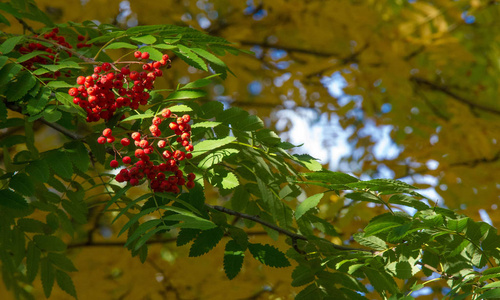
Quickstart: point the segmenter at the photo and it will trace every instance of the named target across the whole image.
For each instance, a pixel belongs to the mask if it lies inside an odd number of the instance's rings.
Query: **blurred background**
[[[429,1],[411,0],[273,1],[184,0],[148,1],[144,0],[37,0],[38,5],[57,22],[92,20],[97,23],[111,23],[123,28],[139,25],[172,24],[192,27],[212,35],[224,37],[239,48],[253,51],[256,55],[242,54],[222,58],[236,75],[215,82],[209,88],[209,97],[200,101],[219,101],[228,106],[241,107],[259,116],[285,140],[302,146],[293,151],[309,154],[319,159],[325,168],[352,174],[362,179],[391,178],[402,180],[423,189],[422,193],[441,206],[450,208],[496,226],[500,224],[498,208],[500,195],[500,2],[495,0],[439,0]],[[72,247],[78,271],[74,277],[80,299],[292,299],[297,290],[289,288],[291,267],[277,271],[247,260],[242,274],[232,281],[226,280],[221,266],[223,247],[217,247],[216,252],[200,258],[187,258],[186,249],[167,244],[152,246],[148,260],[143,266],[124,249],[108,241],[116,232],[99,222],[95,233],[102,244]],[[350,203],[341,198],[331,198],[321,204],[321,215],[331,220],[339,233],[336,242],[348,244],[348,237],[384,209],[363,203]],[[208,75],[175,59],[172,66],[162,79],[161,88],[170,88]],[[430,286],[413,295],[421,299],[441,299],[447,291],[439,286]],[[67,299],[67,295],[58,290],[51,299]],[[263,239],[256,233],[254,240]]]

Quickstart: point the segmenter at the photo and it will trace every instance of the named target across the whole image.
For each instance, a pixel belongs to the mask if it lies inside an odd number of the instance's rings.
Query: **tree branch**
[[[476,108],[490,113],[500,115],[500,109],[492,107],[486,106],[482,104],[474,102],[459,95],[450,90],[448,87],[434,83],[426,79],[418,77],[410,77],[410,81],[414,82],[419,85],[428,87],[432,90],[439,91],[462,103],[467,105],[472,108]]]
[[[250,220],[272,229],[278,232],[290,237],[292,240],[292,244],[297,252],[302,253],[304,252],[298,248],[296,244],[297,240],[301,240],[308,241],[309,239],[301,234],[297,234],[280,227],[276,225],[263,220],[257,216],[247,214],[238,212],[225,207],[220,206],[216,206],[205,204],[205,206],[218,211],[231,215]],[[344,246],[335,244],[328,242],[332,247],[338,250],[349,251],[361,251],[375,253],[375,251],[365,249],[349,247]]]
[[[243,40],[241,40],[237,42],[241,44],[241,45],[254,46],[258,46],[267,49],[272,49],[270,48],[284,50],[289,52],[293,52],[311,55],[322,57],[338,57],[342,56],[338,53],[328,52],[324,52],[315,50],[292,47],[280,45],[273,45],[266,42],[262,42]]]

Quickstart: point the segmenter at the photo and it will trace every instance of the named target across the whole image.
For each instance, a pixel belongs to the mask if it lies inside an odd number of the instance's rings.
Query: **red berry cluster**
[[[191,140],[191,126],[188,124],[191,119],[189,115],[184,115],[180,117],[173,113],[168,109],[164,109],[159,116],[153,117],[153,123],[149,128],[151,136],[146,135],[142,136],[140,132],[135,132],[130,135],[137,148],[134,153],[138,161],[133,164],[131,156],[122,156],[122,163],[128,167],[122,169],[114,178],[119,182],[127,182],[133,186],[138,185],[140,181],[144,178],[148,179],[151,189],[155,192],[164,192],[179,193],[183,185],[190,190],[195,186],[194,182],[195,176],[192,172],[185,177],[179,166],[183,160],[192,158],[193,146]],[[164,138],[160,138],[161,132],[158,126],[164,121],[171,118],[175,120],[169,123],[169,127],[174,133]],[[103,131],[103,136],[98,138],[98,142],[102,144],[107,143],[113,143],[115,139],[112,134],[111,129],[107,128]],[[123,138],[120,142],[123,147],[128,147],[131,141],[127,138]],[[117,168],[120,164],[116,159],[116,154],[114,159],[110,162],[110,167]],[[159,163],[155,163],[156,159],[151,160],[150,155],[157,155]],[[116,153],[121,156],[118,150],[114,149]]]
[[[94,73],[89,76],[78,76],[76,83],[80,86],[71,88],[67,92],[73,97],[73,103],[78,105],[87,111],[87,122],[95,122],[101,119],[109,120],[118,108],[127,106],[136,109],[141,105],[146,105],[150,95],[149,91],[153,89],[153,85],[156,78],[163,75],[161,68],[169,63],[169,58],[166,53],[161,60],[142,64],[143,71],[139,72],[130,70],[129,66],[125,66],[119,70],[113,65],[106,62],[99,66],[94,67]],[[149,53],[137,51],[133,54],[140,60],[149,58]]]
[[[54,48],[48,47],[39,43],[31,42],[19,48],[19,54],[27,54],[36,51],[42,51],[47,52],[47,55],[39,55],[29,59],[21,63],[24,67],[30,70],[35,70],[36,68],[35,64],[51,64],[58,61],[58,52]],[[52,40],[58,44],[72,50],[73,46],[67,42],[65,36],[58,35],[59,31],[58,27],[49,32],[43,35],[43,38],[47,40]],[[79,43],[76,44],[77,48],[88,47],[92,45],[81,42],[87,39],[83,36],[78,34]],[[42,76],[47,77],[52,77],[56,78],[62,75],[60,71],[56,71],[53,73],[47,73]],[[71,71],[68,70],[65,76],[69,78]],[[72,56],[72,52],[66,51],[69,56]],[[35,35],[36,38],[41,38],[41,36]]]

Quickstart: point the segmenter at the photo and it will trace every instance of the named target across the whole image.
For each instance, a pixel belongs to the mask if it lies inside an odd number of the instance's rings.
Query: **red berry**
[[[196,177],[194,173],[189,173],[187,176],[188,181],[194,181],[195,177]]]
[[[130,144],[130,140],[127,138],[122,138],[121,141],[120,141],[123,146],[128,146]]]
[[[130,179],[129,183],[133,186],[134,186],[138,185],[139,181],[139,180],[135,178],[131,178],[133,179]]]
[[[141,54],[141,58],[144,59],[149,59],[149,55],[150,56],[148,52],[144,52]]]
[[[139,144],[139,145],[141,148],[145,148],[149,146],[149,142],[146,140],[141,140]]]
[[[94,67],[94,73],[100,73],[102,70],[103,69],[99,66],[95,66],[97,67]]]
[[[80,76],[78,77],[77,78],[77,84],[82,85],[85,83],[85,78],[84,76]]]
[[[166,141],[164,140],[160,140],[157,145],[158,145],[159,148],[164,148],[166,145]]]
[[[123,156],[122,162],[125,164],[130,164],[131,162],[131,158],[129,156],[125,156],[124,158]]]
[[[194,188],[195,184],[193,181],[188,181],[186,184],[186,188],[190,189]]]
[[[102,64],[102,70],[106,72],[110,70],[111,68],[111,64],[107,62],[106,62]]]
[[[110,167],[115,168],[116,168],[120,165],[119,164],[117,160],[112,160],[110,163]]]
[[[77,96],[79,92],[77,88],[73,87],[74,88],[70,88],[68,92],[69,95],[73,97]]]
[[[112,130],[109,128],[107,128],[103,130],[103,136],[107,137],[111,137],[112,135]]]
[[[186,115],[188,114],[184,115],[183,114],[182,118],[186,124],[187,123],[190,121],[190,115]]]
[[[134,57],[137,58],[139,58],[140,59],[142,55],[141,51],[135,51],[134,53]]]
[[[106,142],[106,138],[101,136],[101,137],[98,138],[97,141],[99,144],[105,144]]]
[[[175,131],[176,130],[178,129],[178,124],[173,122],[172,122],[169,124],[169,128]]]
[[[139,141],[141,138],[141,134],[139,132],[136,132],[132,133],[131,137],[136,141]]]
[[[107,140],[108,143],[113,143],[115,141],[115,137],[111,136],[112,137],[108,137]]]
[[[162,57],[163,60],[168,61],[169,59],[169,58],[168,54],[164,54]]]
[[[145,155],[144,150],[142,149],[136,149],[135,152],[135,156],[138,158],[144,157]]]
[[[169,118],[171,114],[171,110],[167,108],[163,109],[161,113],[164,118]]]

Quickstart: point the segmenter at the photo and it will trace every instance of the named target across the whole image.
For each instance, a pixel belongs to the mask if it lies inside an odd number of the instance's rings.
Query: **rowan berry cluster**
[[[131,71],[128,65],[118,70],[115,65],[106,62],[98,66],[94,67],[94,73],[89,76],[79,76],[76,82],[79,86],[70,88],[68,92],[73,97],[73,103],[78,105],[87,111],[87,122],[95,122],[101,119],[108,120],[111,118],[116,110],[122,107],[129,107],[133,109],[137,109],[141,105],[147,104],[155,79],[162,76],[163,72],[160,68],[169,64],[169,57],[166,53],[160,61],[153,61],[149,63],[142,63],[142,72]],[[149,59],[149,53],[137,51],[133,54],[140,61]]]
[[[139,132],[132,132],[131,137],[136,148],[134,152],[135,160],[129,156],[122,156],[119,151],[113,146],[115,153],[115,157],[110,163],[110,167],[115,168],[121,166],[116,157],[116,155],[119,155],[125,168],[121,169],[115,178],[118,182],[127,182],[133,186],[138,185],[142,179],[146,178],[149,182],[150,188],[155,192],[162,192],[179,193],[183,185],[189,189],[195,187],[194,180],[196,176],[192,173],[185,175],[179,167],[182,161],[192,158],[193,145],[191,139],[191,127],[189,123],[191,119],[189,115],[178,116],[172,113],[170,109],[166,108],[161,111],[161,113],[153,118],[153,123],[149,128],[151,135],[143,135]],[[96,140],[102,144],[115,142],[115,138],[112,134],[112,129],[106,128],[101,136]],[[172,130],[174,133],[164,137],[160,137],[162,133],[158,126],[163,122],[168,122],[170,118],[171,120],[166,131]],[[128,138],[123,138],[119,141],[123,147],[128,147],[132,141]]]
[[[59,52],[54,46],[46,46],[39,42],[32,42],[19,47],[19,54],[27,54],[36,51],[42,51],[47,53],[47,55],[37,55],[21,63],[26,69],[31,70],[37,69],[36,64],[52,64],[58,61]],[[35,38],[41,39],[42,38],[49,41],[53,41],[59,45],[71,49],[74,47],[66,40],[64,36],[59,35],[59,28],[54,28],[49,32],[41,36],[35,35]],[[77,48],[88,47],[92,46],[83,42],[87,39],[82,35],[78,35],[78,42],[76,45]],[[56,72],[44,74],[41,76],[57,78],[62,75],[60,71],[54,71]],[[70,76],[71,71],[69,70],[65,73],[66,78]],[[73,56],[71,52],[66,50],[66,52],[69,56]]]

